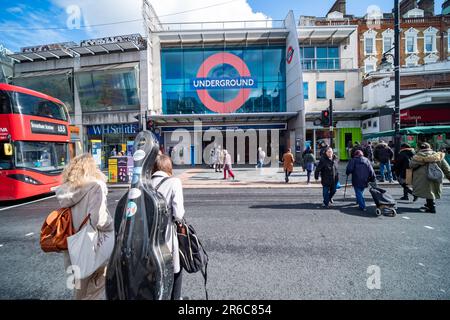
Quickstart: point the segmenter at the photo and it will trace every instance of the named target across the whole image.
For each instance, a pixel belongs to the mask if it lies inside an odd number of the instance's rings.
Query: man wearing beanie
[[[368,187],[368,182],[375,181],[375,173],[371,164],[369,160],[363,156],[363,152],[360,150],[356,150],[353,158],[349,162],[347,166],[346,171],[347,176],[351,174],[352,176],[352,183],[360,210],[364,211],[366,210],[366,206],[364,198],[364,189]]]
[[[403,197],[399,199],[408,201],[409,199],[408,194],[412,194],[412,190],[407,186],[406,181],[406,172],[410,167],[410,162],[415,153],[414,149],[407,143],[402,143],[400,151],[398,157],[395,162],[394,167],[394,171],[398,179],[399,184],[403,187]],[[418,197],[414,196],[414,201],[416,201]]]
[[[450,180],[450,167],[444,159],[445,154],[433,151],[428,143],[421,143],[419,152],[415,155],[413,157],[410,164],[411,169],[413,169],[413,195],[422,198],[426,199],[426,204],[421,209],[422,211],[430,213],[436,213],[435,202],[436,199],[440,199],[442,192],[443,180],[443,176]]]

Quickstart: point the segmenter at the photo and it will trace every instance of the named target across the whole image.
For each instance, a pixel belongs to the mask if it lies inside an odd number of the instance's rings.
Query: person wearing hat
[[[430,144],[426,143],[420,143],[420,150],[411,158],[410,168],[413,169],[413,195],[417,197],[426,199],[426,204],[421,209],[423,212],[436,213],[435,200],[441,198],[443,183],[443,179],[436,180],[436,176],[440,174],[450,180],[450,167],[444,159],[445,155],[440,152],[436,152],[432,150]],[[432,174],[433,179],[430,178]]]
[[[399,183],[403,188],[403,196],[399,199],[409,201],[409,197],[408,195],[413,193],[411,189],[407,186],[406,181],[406,172],[410,167],[410,163],[415,153],[414,149],[407,143],[402,143],[399,154],[397,160],[396,160],[393,168],[396,175]],[[415,195],[413,201],[418,200]]]
[[[346,175],[352,175],[352,183],[360,210],[364,211],[366,210],[366,206],[364,198],[364,190],[368,187],[368,183],[375,180],[376,176],[373,168],[369,160],[363,155],[363,151],[359,150],[356,150],[353,158],[349,162],[346,169]]]

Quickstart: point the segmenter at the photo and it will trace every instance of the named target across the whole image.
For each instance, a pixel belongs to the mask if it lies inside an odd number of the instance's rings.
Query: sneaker
[[[413,202],[415,202],[419,199],[418,198],[417,196],[413,196]]]
[[[323,204],[322,203],[322,208],[328,209],[331,207],[329,205]]]
[[[367,208],[359,208],[359,210],[363,212],[367,212]]]
[[[381,183],[386,182],[384,181],[386,180],[382,179],[378,181]]]
[[[400,200],[404,200],[409,201],[409,197],[408,196],[404,196],[399,199]]]
[[[330,203],[333,204],[334,202],[334,200],[332,199],[330,199]]]
[[[434,208],[428,208],[425,212],[429,213],[436,214],[436,209]]]

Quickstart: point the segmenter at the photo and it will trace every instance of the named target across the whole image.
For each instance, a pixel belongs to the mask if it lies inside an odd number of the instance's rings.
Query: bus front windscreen
[[[68,151],[68,143],[44,142],[15,141],[15,145],[14,160],[16,168],[25,168],[40,171],[44,173],[54,173],[61,172],[64,168],[67,161]]]

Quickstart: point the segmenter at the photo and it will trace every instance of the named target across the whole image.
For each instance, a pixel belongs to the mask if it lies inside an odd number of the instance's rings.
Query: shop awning
[[[68,74],[72,73],[72,69],[68,68],[69,69],[60,69],[43,71],[29,72],[19,74],[14,77],[15,78],[22,78],[41,77],[45,76],[62,75],[70,75]]]
[[[77,73],[82,72],[104,71],[107,70],[128,69],[132,69],[137,67],[138,66],[138,62],[132,62],[128,63],[111,64],[107,65],[100,65],[85,67],[83,67],[76,71]]]
[[[400,134],[403,135],[411,135],[426,134],[430,134],[449,133],[450,131],[450,126],[424,126],[422,127],[413,127],[400,129]],[[381,137],[393,137],[395,133],[394,129],[387,131],[367,134],[362,135],[364,139],[369,139]]]

